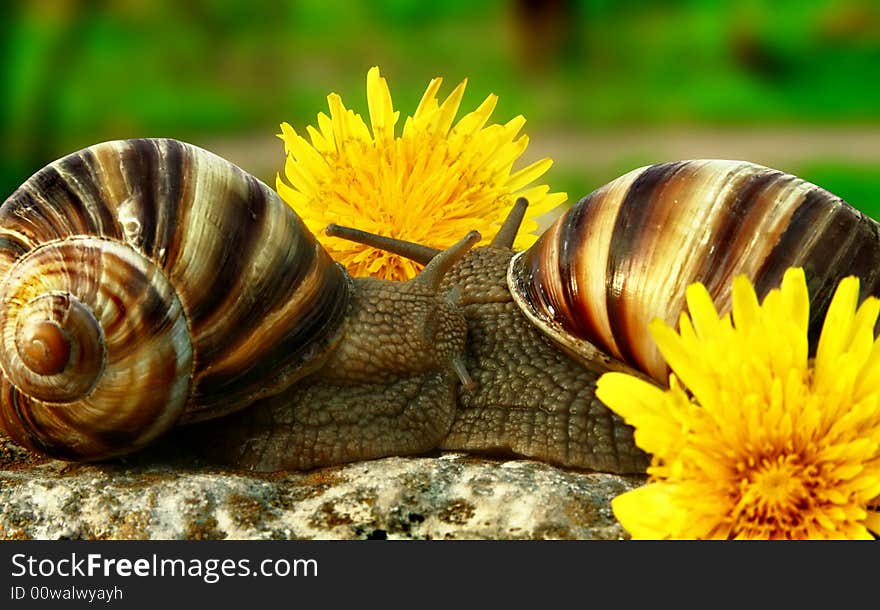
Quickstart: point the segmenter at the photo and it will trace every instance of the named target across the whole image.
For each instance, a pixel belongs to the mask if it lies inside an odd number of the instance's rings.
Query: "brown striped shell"
[[[347,273],[334,263],[297,216],[270,188],[222,158],[191,145],[163,138],[105,142],[67,156],[38,171],[0,206],[0,367],[0,424],[18,443],[62,459],[100,459],[137,450],[176,423],[206,419],[239,409],[259,398],[279,392],[316,367],[341,331],[351,288]]]
[[[811,299],[810,341],[813,346],[836,284],[844,277],[856,274],[861,280],[861,296],[880,294],[880,226],[828,191],[789,174],[747,162],[719,160],[691,160],[647,166],[628,173],[586,196],[561,217],[530,249],[515,256],[509,269],[508,283],[516,301],[531,320],[566,349],[588,362],[604,361],[600,366],[614,368],[621,362],[666,384],[667,369],[648,332],[648,324],[657,317],[677,327],[678,316],[685,307],[685,288],[695,280],[704,283],[721,312],[730,308],[732,277],[743,273],[751,279],[760,298],[780,283],[785,269],[794,266],[804,267]]]

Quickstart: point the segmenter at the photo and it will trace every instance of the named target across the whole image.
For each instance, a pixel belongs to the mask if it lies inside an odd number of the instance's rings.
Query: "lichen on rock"
[[[530,460],[500,460],[449,452],[426,457],[393,457],[301,472],[258,474],[232,470],[161,456],[142,456],[100,464],[75,464],[37,459],[0,438],[0,539],[504,539],[614,539],[626,537],[609,508],[611,498],[642,483],[642,478],[564,470]]]

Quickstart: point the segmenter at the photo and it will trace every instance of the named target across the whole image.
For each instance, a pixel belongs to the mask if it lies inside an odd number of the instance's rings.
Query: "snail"
[[[426,265],[417,277],[407,282],[350,277],[324,250],[295,213],[270,188],[224,159],[192,145],[165,138],[100,143],[62,158],[37,172],[0,206],[0,369],[0,425],[14,440],[35,451],[66,460],[100,460],[133,453],[167,434],[235,467],[260,470],[303,469],[382,456],[418,454],[440,449],[524,456],[568,467],[623,473],[644,471],[649,459],[633,442],[632,429],[593,395],[596,381],[605,370],[625,370],[664,385],[667,372],[645,329],[654,316],[674,322],[684,306],[684,288],[701,279],[723,309],[732,276],[743,272],[754,280],[760,296],[779,282],[786,267],[800,265],[807,271],[815,321],[820,321],[838,279],[854,273],[862,279],[862,293],[877,294],[878,225],[827,191],[783,172],[739,161],[684,161],[639,168],[592,192],[563,215],[527,251],[516,253],[511,248],[528,203],[519,199],[489,246],[473,247],[481,237],[473,231],[445,251],[331,225],[327,232],[396,252]]]

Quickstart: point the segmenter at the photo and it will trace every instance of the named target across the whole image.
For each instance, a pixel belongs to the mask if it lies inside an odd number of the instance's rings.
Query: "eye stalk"
[[[426,266],[436,257],[444,251],[410,241],[388,237],[349,227],[334,224],[330,224],[325,228],[325,232],[328,236],[337,237],[379,249],[399,255]],[[529,203],[526,198],[521,197],[517,199],[491,243],[492,246],[511,249],[525,215]]]
[[[335,224],[330,224],[325,228],[325,232],[328,236],[337,237],[403,256],[415,262],[426,265],[441,252],[441,250],[413,242],[384,236],[349,227],[342,226]]]
[[[441,281],[450,268],[462,258],[481,238],[479,231],[471,230],[462,239],[432,258],[422,271],[410,281],[423,284],[435,290],[439,287]]]
[[[526,198],[521,197],[516,200],[514,205],[503,223],[501,228],[491,242],[492,246],[511,249],[524,218],[528,203]]]

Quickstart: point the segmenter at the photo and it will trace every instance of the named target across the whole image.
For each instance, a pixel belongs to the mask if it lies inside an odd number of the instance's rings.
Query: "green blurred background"
[[[676,1],[608,0],[465,1],[377,0],[372,2],[217,0],[50,0],[5,3],[0,30],[0,59],[4,89],[0,101],[0,191],[7,194],[42,165],[63,154],[106,139],[162,135],[187,140],[225,156],[272,185],[283,160],[277,125],[284,119],[299,129],[314,122],[330,91],[339,92],[348,106],[366,115],[365,77],[368,67],[378,64],[389,81],[397,109],[410,114],[431,77],[444,76],[443,96],[462,78],[470,79],[462,110],[471,110],[491,92],[501,97],[493,118],[498,123],[523,113],[531,143],[523,163],[549,155],[557,162],[545,178],[555,190],[568,191],[570,203],[626,170],[655,161],[700,157],[743,158],[793,172],[827,188],[880,219],[880,4],[875,0]]]

